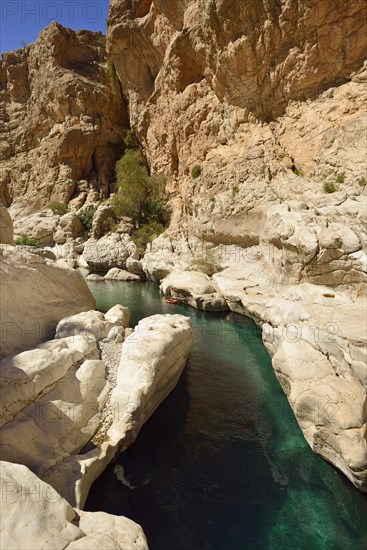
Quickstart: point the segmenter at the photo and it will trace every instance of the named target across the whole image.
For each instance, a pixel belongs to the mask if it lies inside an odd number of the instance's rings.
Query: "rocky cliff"
[[[123,129],[128,123],[126,107],[122,98],[120,86],[112,67],[107,61],[105,50],[105,38],[102,34],[85,31],[75,32],[53,23],[40,33],[37,41],[23,49],[4,54],[0,64],[0,138],[1,142],[0,199],[5,206],[12,206],[13,214],[23,215],[40,210],[54,201],[66,203],[73,198],[79,197],[80,206],[90,188],[100,197],[109,195],[109,185],[114,176],[114,164],[120,153]]]
[[[210,288],[209,297],[188,289],[186,275],[169,281],[168,287],[189,296],[188,303],[210,307],[215,303],[252,317],[263,326],[264,341],[272,355],[275,371],[312,449],[342,470],[359,487],[366,490],[367,486],[365,289],[367,267],[366,148],[366,6],[364,1],[268,0],[261,2],[218,0],[110,0],[106,60],[102,36],[84,32],[75,33],[52,23],[33,46],[4,56],[1,73],[4,120],[1,126],[10,138],[3,146],[2,199],[16,216],[40,209],[56,199],[81,206],[88,196],[88,181],[96,198],[109,193],[109,183],[127,115],[154,172],[168,175],[167,191],[172,209],[171,228],[153,244],[141,263],[148,277],[158,282],[171,272],[187,269],[194,258],[212,249],[223,269],[201,287]]]
[[[301,114],[289,109],[291,101],[310,102],[324,91],[349,81],[353,73],[361,68],[365,55],[366,7],[363,1],[335,3],[331,0],[301,0],[254,2],[244,0],[235,4],[229,0],[179,0],[175,2],[160,0],[111,0],[109,23],[109,52],[129,101],[132,124],[148,153],[153,166],[172,174],[185,175],[196,160],[204,161],[220,145],[230,148],[234,141],[242,145],[242,160],[244,165],[251,164],[251,160],[265,154],[263,143],[266,138],[285,152],[289,162],[298,150],[286,139],[279,144],[273,123],[287,112],[298,120]],[[265,130],[250,140],[247,135],[253,128],[249,122]]]
[[[173,218],[169,231],[155,242],[142,263],[148,276],[157,281],[172,273],[161,285],[198,308],[212,307],[213,296],[223,296],[231,310],[248,315],[263,326],[263,339],[273,358],[274,369],[312,449],[342,470],[358,488],[367,489],[366,343],[364,286],[366,281],[366,81],[366,7],[364,2],[298,0],[257,2],[217,0],[145,1],[111,0],[107,46],[129,105],[131,124],[154,170],[169,175]],[[188,268],[194,257],[207,256],[209,250],[215,253],[223,271],[215,276],[211,293],[198,295],[177,271]]]

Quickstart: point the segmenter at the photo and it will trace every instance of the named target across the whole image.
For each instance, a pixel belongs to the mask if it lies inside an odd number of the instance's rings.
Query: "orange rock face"
[[[348,81],[352,72],[359,70],[366,55],[365,39],[366,31],[366,6],[363,0],[335,2],[331,0],[268,0],[264,2],[221,0],[178,0],[174,2],[166,0],[111,0],[108,37],[110,54],[129,100],[132,124],[145,147],[153,167],[169,174],[186,175],[196,158],[204,160],[213,147],[237,139],[238,128],[245,122],[264,124],[272,123],[284,114],[290,101],[303,101],[315,98],[330,87],[338,86]]]
[[[87,180],[103,197],[108,194],[110,181],[114,174],[114,165],[121,146],[123,129],[128,125],[127,111],[122,97],[119,83],[113,79],[113,74],[108,74],[105,50],[105,38],[102,34],[85,31],[75,32],[53,23],[40,34],[37,41],[23,49],[4,54],[0,64],[1,138],[0,199],[5,206],[13,205],[13,210],[23,215],[40,209],[53,202],[68,202],[75,194],[78,180]]]

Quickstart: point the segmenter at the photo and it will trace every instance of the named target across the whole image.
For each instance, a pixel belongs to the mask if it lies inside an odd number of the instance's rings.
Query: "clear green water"
[[[285,550],[359,550],[367,548],[367,498],[350,484],[340,473],[310,451],[274,374],[269,356],[262,343],[260,330],[246,318],[233,314],[209,314],[178,305],[167,305],[160,295],[157,286],[151,283],[135,284],[112,282],[90,284],[100,310],[105,311],[117,303],[129,306],[133,312],[132,327],[140,318],[156,313],[181,313],[191,317],[196,335],[196,341],[184,373],[178,385],[143,428],[135,444],[112,464],[93,485],[86,506],[87,510],[100,510],[129,517],[141,524],[147,536],[151,550]]]

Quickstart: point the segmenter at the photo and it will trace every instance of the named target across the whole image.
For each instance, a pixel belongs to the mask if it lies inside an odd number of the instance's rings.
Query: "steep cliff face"
[[[357,487],[367,491],[366,380],[365,286],[367,266],[366,151],[366,7],[363,1],[265,0],[260,2],[221,0],[111,0],[107,46],[129,105],[131,123],[154,170],[169,174],[173,216],[170,230],[154,242],[143,263],[147,276],[158,281],[171,272],[190,267],[193,259],[213,250],[223,269],[214,276],[216,288],[233,311],[247,315],[263,326],[263,340],[272,356],[274,369],[311,448],[345,473]],[[201,174],[192,178],[192,166],[200,164]],[[338,413],[331,420],[326,411],[330,406]]]
[[[237,245],[245,248],[262,243],[273,248],[270,269],[275,269],[277,281],[335,285],[360,283],[365,280],[364,258],[348,258],[330,244],[327,255],[316,237],[332,223],[339,222],[352,228],[357,235],[352,255],[367,243],[363,227],[366,214],[364,195],[366,178],[366,91],[367,73],[365,59],[366,6],[363,1],[334,3],[330,0],[318,2],[312,0],[251,2],[246,0],[234,3],[226,0],[142,1],[112,0],[109,19],[108,48],[129,104],[131,123],[145,150],[153,169],[170,175],[173,215],[171,231],[218,245]],[[296,217],[285,213],[273,216],[269,207],[295,199],[304,203]],[[196,163],[202,167],[202,175],[194,180],[189,173]],[[338,209],[348,198],[356,203]],[[324,183],[335,192],[327,195]]]
[[[110,52],[125,92],[128,96],[132,123],[147,151],[154,168],[181,176],[186,174],[197,159],[204,161],[216,145],[230,145],[232,140],[239,141],[247,123],[270,123],[285,113],[290,101],[303,101],[314,98],[327,89],[347,82],[352,72],[360,69],[365,55],[366,7],[363,0],[335,2],[331,0],[268,0],[260,2],[221,0],[180,0],[173,2],[162,0],[111,0],[108,35]],[[258,139],[248,143],[242,154],[245,162],[249,147],[259,153],[261,142],[269,136],[261,131]]]
[[[0,132],[1,140],[0,201],[7,206],[13,205],[13,212],[24,214],[39,210],[52,202],[67,202],[79,192],[78,184],[79,180],[87,180],[101,196],[107,195],[110,180],[114,173],[114,166],[121,144],[123,128],[128,125],[127,112],[121,93],[120,86],[110,65],[109,72],[105,51],[105,38],[102,34],[85,31],[75,32],[53,23],[40,34],[37,41],[23,49],[4,54],[0,64],[0,103],[1,113]]]

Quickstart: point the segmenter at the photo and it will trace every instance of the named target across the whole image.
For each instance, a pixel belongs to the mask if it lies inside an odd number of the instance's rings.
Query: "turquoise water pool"
[[[167,305],[153,283],[133,283],[105,282],[89,284],[101,311],[106,311],[117,303],[129,306],[133,312],[132,327],[142,318],[157,313],[180,313],[191,317],[196,336],[196,341],[184,373],[175,389],[145,425],[133,446],[110,465],[92,487],[86,506],[86,510],[100,510],[129,517],[143,526],[151,550],[285,550],[359,550],[367,548],[367,499],[339,472],[311,452],[273,372],[270,358],[262,343],[260,330],[250,320],[235,314],[219,314],[200,312],[181,305]]]

